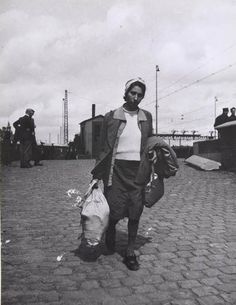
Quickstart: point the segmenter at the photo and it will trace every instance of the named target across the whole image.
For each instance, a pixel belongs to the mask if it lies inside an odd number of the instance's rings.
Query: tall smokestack
[[[92,104],[92,118],[96,117],[95,116],[95,106],[96,108],[95,104]]]

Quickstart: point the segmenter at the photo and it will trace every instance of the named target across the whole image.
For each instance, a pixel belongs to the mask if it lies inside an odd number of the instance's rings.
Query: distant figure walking
[[[31,168],[32,166],[30,162],[34,157],[33,156],[33,150],[35,150],[37,146],[35,135],[35,126],[33,116],[35,111],[32,109],[27,108],[25,112],[25,115],[13,123],[14,128],[16,129],[15,133],[14,140],[15,143],[20,142],[20,167],[23,168]],[[34,162],[39,162],[39,160],[38,160]]]
[[[223,111],[221,115],[217,116],[215,120],[214,127],[215,127],[224,123],[228,122],[229,118],[228,115],[229,109],[227,108],[223,108]]]
[[[231,114],[228,119],[228,121],[232,121],[236,120],[236,116],[235,111],[236,113],[236,108],[234,107],[233,106],[230,110]]]
[[[130,80],[126,84],[124,97],[125,103],[119,108],[109,112],[105,116],[102,130],[100,154],[95,167],[92,172],[94,179],[103,179],[105,189],[105,193],[110,209],[109,225],[106,234],[105,242],[110,253],[114,253],[115,249],[116,235],[116,225],[123,217],[128,217],[128,243],[124,262],[127,267],[132,270],[139,270],[139,265],[134,250],[140,218],[143,210],[143,192],[144,186],[139,186],[135,181],[138,171],[140,163],[140,157],[145,147],[148,137],[152,135],[152,114],[138,107],[144,97],[146,89],[146,85],[142,79],[139,78]]]

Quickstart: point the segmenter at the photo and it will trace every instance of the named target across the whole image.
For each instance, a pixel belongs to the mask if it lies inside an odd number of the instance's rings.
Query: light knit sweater
[[[138,126],[137,115],[137,111],[128,111],[124,109],[124,111],[126,119],[126,125],[121,135],[120,136],[116,154],[116,159],[141,161],[140,160],[140,156],[141,136],[141,132]]]

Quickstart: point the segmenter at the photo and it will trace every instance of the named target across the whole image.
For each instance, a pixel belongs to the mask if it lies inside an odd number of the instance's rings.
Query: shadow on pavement
[[[85,242],[87,241],[82,239],[80,244],[78,248],[70,252],[82,260],[86,262],[93,262],[95,261],[102,255],[106,256],[110,254],[105,245],[104,240],[104,238],[102,241],[99,245],[95,246],[90,246]],[[122,257],[126,256],[125,255],[126,248],[127,244],[127,232],[125,232],[117,230],[116,244],[116,248],[115,253],[117,253]],[[151,239],[148,237],[143,237],[142,235],[138,235],[136,241],[136,245],[135,250],[137,250],[146,244],[151,242]]]

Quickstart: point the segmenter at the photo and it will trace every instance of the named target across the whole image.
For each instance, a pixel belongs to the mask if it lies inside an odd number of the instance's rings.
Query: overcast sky
[[[180,131],[185,130],[189,131],[196,130],[205,136],[213,129],[215,102],[215,95],[218,99],[216,106],[218,116],[222,108],[236,106],[236,0],[76,0],[0,0],[0,7],[0,87],[0,127],[6,126],[8,120],[12,124],[29,107],[35,109],[36,134],[37,140],[48,141],[50,132],[52,142],[56,143],[62,121],[62,101],[65,89],[69,90],[69,139],[73,139],[75,133],[79,133],[79,123],[91,117],[92,104],[96,103],[96,116],[122,105],[125,81],[140,75],[147,83],[147,93],[140,106],[153,113],[155,119],[156,64],[160,69],[158,76],[158,101],[159,99],[158,128],[159,132],[169,132],[174,129]]]

